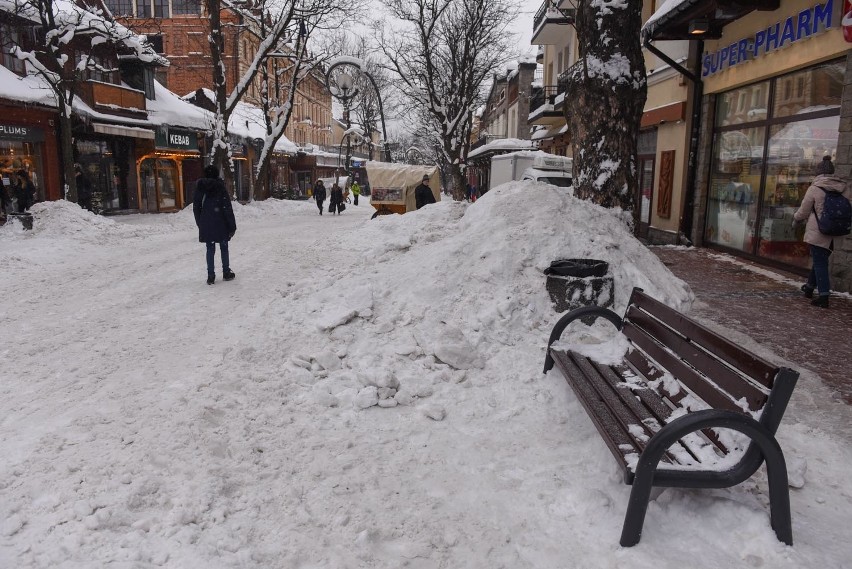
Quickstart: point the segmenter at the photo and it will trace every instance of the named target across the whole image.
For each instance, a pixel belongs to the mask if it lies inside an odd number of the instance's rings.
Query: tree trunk
[[[450,176],[452,185],[451,192],[455,201],[462,201],[464,198],[466,184],[464,174],[460,166],[456,160],[454,163],[450,164]]]
[[[578,6],[576,26],[579,45],[579,60],[570,68],[567,82],[565,115],[573,145],[574,192],[576,196],[606,207],[616,207],[630,212],[634,210],[637,181],[637,139],[646,96],[646,75],[640,42],[641,16],[641,0],[628,0],[622,4],[603,4],[582,0]]]
[[[64,186],[68,190],[63,192],[63,198],[70,201],[77,203],[78,199],[74,166],[73,141],[72,130],[72,118],[60,109],[59,118],[59,138],[61,161],[64,182]]]

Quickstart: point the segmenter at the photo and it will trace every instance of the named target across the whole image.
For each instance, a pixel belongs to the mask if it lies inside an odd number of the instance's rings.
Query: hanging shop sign
[[[166,149],[174,149],[194,151],[198,151],[197,135],[193,132],[165,127],[156,130],[156,147]]]
[[[757,32],[753,36],[741,39],[723,47],[712,53],[705,53],[702,60],[702,77],[706,77],[775,51],[797,42],[819,34],[833,27],[833,4],[835,0],[829,0],[825,3],[813,6]],[[845,3],[849,0],[837,0]]]
[[[19,140],[35,142],[40,142],[44,141],[44,133],[43,129],[25,126],[4,124],[0,124],[0,139],[11,140]]]

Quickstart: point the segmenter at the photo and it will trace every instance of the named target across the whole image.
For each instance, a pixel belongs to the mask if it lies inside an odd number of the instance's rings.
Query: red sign
[[[852,0],[844,0],[841,24],[844,38],[847,43],[852,43]]]

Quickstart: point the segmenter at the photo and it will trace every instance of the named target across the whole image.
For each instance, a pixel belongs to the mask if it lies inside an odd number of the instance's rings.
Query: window
[[[154,0],[154,18],[166,18],[170,17],[169,4],[169,0]]]
[[[118,84],[118,77],[117,66],[115,62],[101,56],[86,54],[81,51],[77,51],[75,60],[79,63],[87,58],[86,65],[86,69],[83,73],[83,78],[94,81],[114,84]]]
[[[107,0],[107,6],[114,16],[126,16],[133,17],[134,13],[133,8],[133,0]]]
[[[200,0],[172,0],[172,15],[196,15],[200,14]]]
[[[8,69],[20,75],[25,74],[25,67],[24,62],[10,53],[16,47],[21,46],[22,40],[22,35],[20,31],[7,24],[2,24],[0,27],[0,44],[2,44],[2,65]]]
[[[808,266],[808,252],[800,231],[791,226],[790,220],[816,173],[816,167],[826,155],[834,160],[838,151],[841,97],[845,80],[846,62],[844,58],[718,95],[705,230],[705,237],[708,242],[786,264],[804,268]],[[746,109],[738,108],[744,94],[748,94]]]
[[[845,64],[840,62],[832,62],[798,72],[792,77],[784,81],[784,89],[783,96],[776,94],[776,98],[773,108],[773,115],[777,117],[788,116],[830,108],[840,108],[841,98],[845,73]],[[795,100],[792,99],[792,85],[796,84],[797,96]]]
[[[141,17],[148,18],[152,17],[152,0],[137,0],[137,9],[136,13],[137,17]]]

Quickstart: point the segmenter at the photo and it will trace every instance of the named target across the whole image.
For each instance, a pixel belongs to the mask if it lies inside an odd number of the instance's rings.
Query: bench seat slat
[[[738,412],[743,412],[743,408],[705,377],[701,375],[673,354],[670,350],[659,344],[644,331],[627,322],[622,329],[625,336],[655,361],[671,373],[674,378],[710,407]]]
[[[768,388],[772,387],[778,368],[760,357],[743,349],[739,346],[683,315],[659,301],[643,293],[633,293],[630,303],[652,313],[657,318],[672,328],[679,331],[685,336],[710,352],[716,354],[723,360]]]
[[[654,415],[658,417],[661,423],[667,423],[672,413],[673,409],[664,402],[657,393],[649,388],[635,391],[642,401]],[[632,367],[631,372],[637,372],[649,380],[658,380],[664,374],[638,350],[633,350],[624,358]],[[712,430],[703,430],[702,433],[724,454],[728,452],[726,446],[719,440],[717,435]],[[671,395],[667,394],[667,398],[671,401],[673,406],[679,406],[680,401],[686,396],[686,392],[682,390],[676,394]],[[623,378],[626,372],[620,372]]]
[[[639,454],[641,450],[637,448],[635,440],[622,428],[606,406],[599,399],[596,393],[584,379],[583,373],[574,363],[566,352],[555,350],[551,352],[555,363],[562,373],[598,430],[603,436],[605,442],[622,469],[627,470],[627,462],[626,455],[633,453]]]
[[[630,322],[673,351],[690,365],[712,378],[715,383],[730,395],[734,399],[744,398],[751,410],[755,411],[761,409],[767,400],[767,390],[760,384],[754,384],[735,371],[694,344],[647,313],[632,306],[628,311],[627,318]]]

